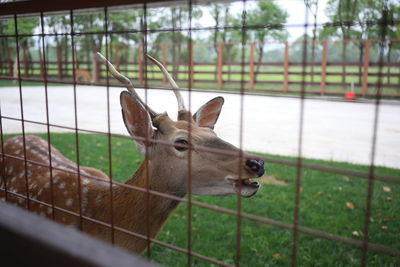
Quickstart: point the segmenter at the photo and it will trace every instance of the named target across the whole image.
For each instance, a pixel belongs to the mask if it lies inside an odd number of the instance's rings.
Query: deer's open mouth
[[[258,190],[260,186],[260,182],[253,181],[249,178],[243,179],[235,179],[229,176],[225,178],[228,182],[232,184],[234,188],[236,193],[239,193],[243,197],[250,197],[254,195]]]

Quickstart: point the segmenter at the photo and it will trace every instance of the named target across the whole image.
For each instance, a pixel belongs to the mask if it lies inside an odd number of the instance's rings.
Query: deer
[[[130,80],[118,72],[106,58],[98,53],[98,60],[104,63],[111,75],[127,88],[120,93],[120,102],[123,120],[130,137],[136,144],[138,151],[144,155],[144,159],[134,174],[122,186],[111,182],[109,177],[100,170],[79,165],[63,156],[58,150],[43,139],[32,135],[17,136],[7,139],[1,147],[0,186],[0,198],[55,221],[80,230],[103,241],[111,242],[120,247],[136,253],[143,253],[148,247],[149,241],[140,236],[134,236],[127,231],[151,238],[155,238],[170,215],[185,196],[189,193],[193,195],[223,196],[235,194],[241,197],[250,197],[256,194],[261,184],[253,179],[263,176],[265,171],[263,160],[242,150],[218,137],[214,131],[214,127],[219,117],[224,101],[222,97],[218,96],[205,103],[193,114],[186,108],[179,87],[163,65],[151,56],[147,56],[163,73],[170,83],[178,103],[178,113],[177,120],[171,119],[167,113],[157,113],[140,98]],[[150,193],[146,190],[168,194],[174,198],[168,198]],[[134,190],[128,186],[147,189],[142,191]],[[115,230],[113,236],[109,224],[114,224]],[[189,171],[189,152],[191,162]],[[104,224],[96,223],[101,220]]]
[[[91,82],[92,80],[92,78],[88,70],[79,69],[75,69],[75,76],[77,81],[80,80],[88,82]]]

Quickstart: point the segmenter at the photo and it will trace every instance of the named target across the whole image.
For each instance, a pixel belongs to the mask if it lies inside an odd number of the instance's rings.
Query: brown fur
[[[92,80],[92,78],[88,70],[76,69],[75,72],[76,81],[82,80],[86,80],[87,82],[91,82]]]
[[[81,228],[84,232],[106,241],[110,241],[112,236],[109,224],[115,225],[114,238],[115,244],[137,253],[144,251],[147,246],[147,241],[122,232],[129,231],[145,236],[155,237],[170,214],[177,207],[177,201],[152,195],[119,185],[113,185],[110,190],[110,179],[102,172],[92,168],[79,166],[80,174],[78,176],[78,166],[66,158],[55,148],[50,145],[52,173],[49,164],[49,144],[41,138],[27,135],[24,141],[22,136],[10,138],[4,144],[5,161],[0,165],[0,197],[49,218],[64,224]],[[151,121],[144,107],[134,98],[125,92],[120,95],[125,125],[130,133],[135,137],[142,137],[136,141],[140,151],[145,151],[146,158],[137,171],[125,184],[130,185],[151,190],[179,197],[185,196],[188,191],[189,177],[191,177],[191,192],[195,195],[225,195],[238,193],[237,185],[239,180],[254,177],[255,173],[245,163],[251,156],[217,137],[212,130],[220,110],[209,110],[216,108],[220,109],[221,105],[212,105],[213,101],[207,103],[198,115],[202,122],[195,122],[187,111],[180,116],[188,120],[172,121],[167,114],[160,114]],[[258,188],[242,186],[239,191],[242,196],[249,197],[256,193]],[[179,150],[173,144],[183,138],[190,144],[191,149]],[[29,198],[56,206],[57,209],[26,199],[27,193]],[[93,219],[103,222],[108,225],[102,225],[89,220]],[[226,153],[215,153],[212,149],[220,149]],[[27,164],[23,161],[25,147]],[[159,142],[147,142],[146,139],[153,139]],[[216,115],[204,116],[203,112]],[[202,127],[203,121],[208,127]],[[188,162],[190,152],[191,163]]]
[[[11,193],[7,193],[7,201],[14,203],[24,208],[28,208],[28,202],[26,198],[26,179],[28,179],[28,186],[29,198],[51,204],[50,168],[27,162],[26,176],[24,169],[24,160],[6,157],[5,164],[1,166],[0,173],[2,173],[5,165],[6,176],[1,178],[3,189],[5,180],[8,189]],[[113,185],[114,226],[143,235],[147,234],[146,212],[147,194],[135,191],[134,189]],[[81,176],[81,201],[82,215],[111,225],[110,210],[110,190],[108,176],[96,169],[80,166],[81,174],[94,176],[104,179],[103,181]],[[51,146],[52,158],[52,166],[57,168],[52,171],[53,202],[56,207],[79,214],[78,175],[57,169],[60,168],[73,172],[77,172],[77,165],[63,156],[57,149]],[[151,237],[156,235],[172,210],[177,206],[178,202],[155,196],[150,196],[151,223],[149,228]],[[35,136],[26,136],[26,146],[27,160],[49,166],[48,147],[47,141]],[[132,237],[119,231],[115,231],[115,244],[135,252],[142,252],[146,247],[148,241]],[[83,218],[82,225],[83,231],[106,241],[111,241],[111,232],[109,228],[87,220]],[[22,135],[8,139],[4,144],[4,154],[24,158]],[[55,209],[54,214],[55,221],[78,228],[80,224],[79,216],[71,215],[62,211]],[[145,188],[146,180],[145,165],[143,162],[137,172],[125,183],[130,185]],[[45,217],[52,218],[53,208],[35,202],[30,200],[29,209]],[[160,190],[160,183],[156,186],[150,186],[150,190]],[[0,198],[5,198],[5,192],[0,189]],[[16,193],[22,196],[17,196],[12,193]]]

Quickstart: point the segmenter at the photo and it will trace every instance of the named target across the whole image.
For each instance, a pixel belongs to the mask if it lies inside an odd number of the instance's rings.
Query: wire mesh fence
[[[129,1],[82,10],[91,6],[87,3],[74,1],[67,8],[48,6],[44,0],[26,16],[22,3],[3,3],[1,40],[2,50],[0,77],[6,86],[14,85],[19,94],[17,115],[4,115],[4,104],[1,110],[1,170],[0,197],[54,220],[74,227],[107,241],[168,265],[218,265],[225,266],[282,264],[294,266],[328,262],[359,264],[396,264],[400,255],[394,206],[400,201],[397,196],[385,195],[380,191],[397,193],[400,181],[398,170],[376,167],[376,158],[382,97],[399,95],[398,36],[391,34],[399,24],[394,2],[382,1],[378,18],[362,21],[342,19],[323,24],[311,23],[310,7],[304,6],[305,24],[265,23],[254,21],[250,11],[259,2],[239,1],[226,14],[235,10],[237,19],[233,21],[222,17],[213,26],[202,26],[199,14],[206,7],[202,1],[179,1],[168,3],[153,1]],[[304,156],[307,94],[343,93],[351,81],[359,87],[357,94],[373,97],[369,164],[365,167],[308,160]],[[297,148],[292,158],[269,155],[251,155],[244,151],[245,113],[245,98],[254,89],[272,92],[269,84],[281,86],[276,91],[297,93]],[[223,103],[218,97],[195,111],[193,93],[207,81],[220,88],[233,80],[237,97],[237,147],[218,140],[204,127],[213,129]],[[152,107],[150,91],[156,87],[168,91],[169,79],[158,71],[146,54],[157,57],[185,89],[186,108],[180,109],[177,122],[167,122],[164,114],[152,110],[163,111],[163,107]],[[126,93],[121,95],[124,122],[131,137],[113,132],[114,116],[112,103],[114,79],[110,73],[111,66],[98,61],[94,52],[100,52],[115,65],[116,69],[144,89],[140,94],[143,100],[133,100]],[[80,85],[102,85],[100,96],[88,96],[95,102],[105,98],[102,116],[106,118],[102,131],[80,126]],[[73,119],[69,124],[52,123],[52,113],[64,112],[63,107],[51,108],[50,87],[59,84],[71,85],[72,106],[69,111]],[[362,30],[366,25],[375,31],[375,39],[315,41],[316,28]],[[271,188],[256,201],[241,199],[256,192],[260,184],[248,179],[259,175],[266,162],[266,171],[289,177],[285,188]],[[40,85],[45,98],[43,121],[32,119],[24,110],[24,90],[31,83]],[[297,28],[304,32],[300,42],[257,42],[251,39],[253,32]],[[130,143],[133,139],[143,155],[129,161],[121,151],[133,150]],[[20,124],[22,136],[12,137],[4,133],[9,122]],[[41,125],[43,141],[30,135],[30,125]],[[195,42],[205,34],[221,39],[209,43]],[[220,195],[234,194],[226,201],[194,195]],[[374,220],[393,223],[389,231],[386,225],[375,226]],[[51,144],[66,142],[60,154]],[[262,62],[266,58],[277,53],[275,62]],[[102,171],[84,167],[85,163],[99,166]],[[171,17],[159,24],[155,22],[165,14]],[[143,122],[140,127],[129,121],[137,119]],[[158,237],[158,232],[167,218],[168,223]],[[275,201],[283,201],[276,209],[264,207],[276,205]],[[328,86],[340,86],[341,91],[329,90]],[[212,181],[213,176],[221,176],[224,181]],[[219,13],[229,5],[223,1]],[[125,168],[132,173],[126,174],[120,171]],[[280,196],[270,199],[268,193]],[[334,206],[338,202],[342,203],[341,209]],[[133,177],[125,182],[124,175]],[[58,131],[69,133],[57,136]],[[345,213],[345,219],[336,213]],[[347,226],[353,220],[356,226]],[[308,34],[314,29],[314,37]],[[170,183],[164,184],[166,176]]]

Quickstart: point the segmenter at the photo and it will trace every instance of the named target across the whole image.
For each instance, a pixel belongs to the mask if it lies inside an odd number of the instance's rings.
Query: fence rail
[[[261,92],[272,92],[293,93],[299,92],[303,84],[307,93],[323,95],[330,94],[341,94],[350,89],[350,85],[354,82],[356,95],[363,96],[374,96],[380,79],[379,86],[382,90],[382,96],[400,97],[400,63],[398,59],[391,61],[389,56],[382,66],[383,72],[376,71],[380,63],[371,59],[373,47],[378,44],[378,40],[352,40],[330,41],[324,40],[315,43],[314,59],[309,59],[305,62],[295,60],[296,52],[289,52],[294,46],[303,45],[297,42],[269,43],[261,43],[251,42],[246,44],[244,64],[227,58],[231,48],[242,44],[233,42],[176,44],[168,43],[147,45],[147,51],[157,56],[183,86],[192,87],[239,90],[241,86],[241,80],[245,81],[245,90],[253,90]],[[54,56],[46,60],[47,77],[49,82],[61,82],[72,81],[74,69],[76,79],[92,83],[103,83],[106,79],[106,72],[96,61],[92,60],[90,51],[76,51],[82,56],[81,60],[77,59],[75,69],[72,59],[62,60],[68,57],[60,46],[45,48],[49,50],[54,49]],[[143,67],[143,45],[125,45],[117,44],[110,47],[110,55],[118,70],[128,75],[133,76],[137,86],[143,85],[145,75],[149,82],[149,86],[159,86],[167,84],[167,80],[150,66]],[[21,78],[44,78],[44,65],[40,51],[33,51],[29,52],[27,48],[23,48],[20,56]],[[340,45],[363,42],[361,53],[358,61],[350,61],[343,57],[340,61],[329,59],[329,53],[333,50],[337,51]],[[0,62],[0,79],[16,78],[15,59],[15,51],[8,49],[7,60]],[[281,46],[276,51],[282,53],[282,61],[266,61],[265,57],[257,60],[258,53],[255,45],[274,46]],[[210,60],[206,61],[197,59],[196,50],[205,46],[216,48],[214,54],[210,52]],[[174,60],[177,56],[171,56],[179,45],[183,49],[180,53],[190,57],[186,61]],[[37,53],[37,59],[33,59],[28,53]],[[388,39],[394,43],[400,41],[400,39]],[[192,75],[187,75],[190,68]],[[191,69],[187,63],[191,62]],[[240,75],[245,75],[243,80]]]

